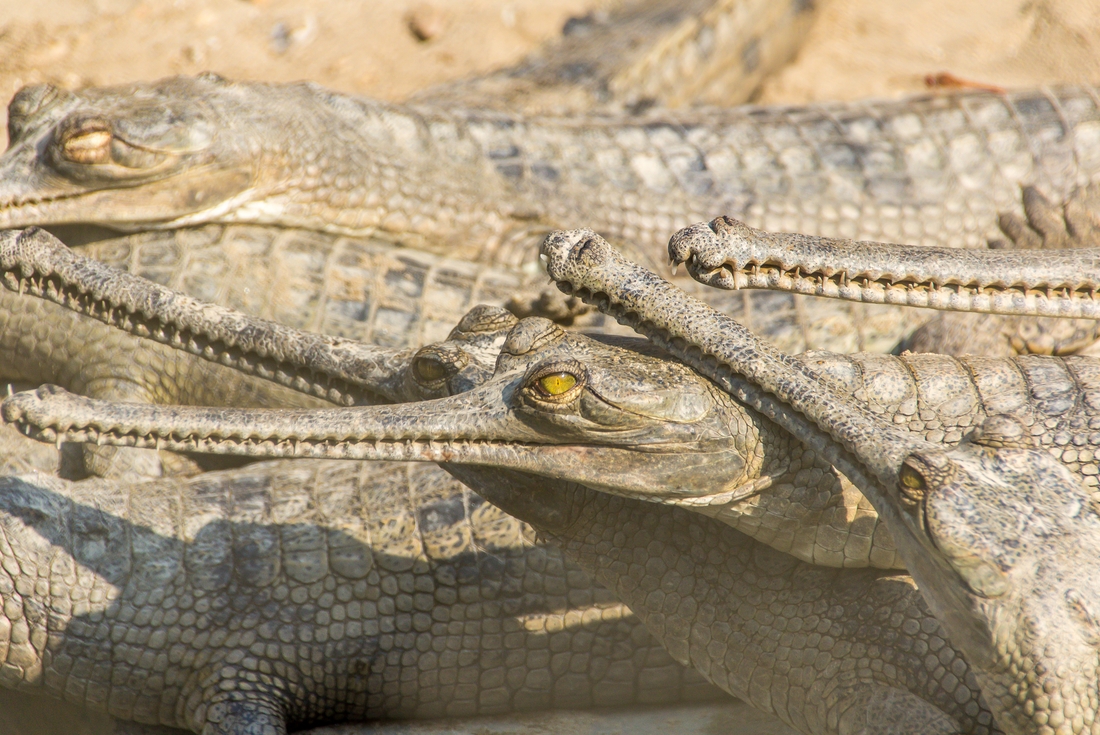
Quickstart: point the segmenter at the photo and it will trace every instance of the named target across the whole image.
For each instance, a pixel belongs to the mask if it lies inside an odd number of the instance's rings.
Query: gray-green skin
[[[867,494],[894,534],[900,553],[937,615],[972,664],[999,725],[1009,733],[1100,733],[1100,650],[1095,611],[1100,609],[1097,560],[1100,549],[1100,524],[1094,493],[1096,469],[1070,472],[1081,449],[1091,451],[1090,436],[1097,436],[1088,415],[1097,393],[1087,384],[1033,387],[1029,395],[1037,405],[1078,403],[1082,408],[1060,421],[1047,422],[1025,402],[1000,406],[967,440],[953,448],[931,444],[895,427],[862,401],[854,400],[828,376],[773,349],[732,320],[705,307],[639,266],[627,262],[591,232],[556,233],[544,247],[551,276],[563,287],[585,296],[657,341],[826,456]]]
[[[222,354],[235,354],[234,370],[253,380],[257,370],[243,371],[249,366],[264,365],[263,354],[286,375],[288,385],[317,394],[317,386],[328,389],[323,395],[337,402],[347,402],[364,395],[389,401],[409,396],[408,378],[399,369],[411,356],[413,351],[366,347],[340,339],[319,338],[207,305],[197,306],[188,298],[73,255],[43,233],[30,231],[19,237],[7,232],[4,255],[13,267],[8,272],[32,277],[10,285],[28,301],[32,293],[67,304],[66,312],[83,315],[79,321],[95,323],[93,315],[146,336],[133,341],[147,351],[159,341],[174,345],[171,353],[179,363],[201,362],[187,335]],[[500,674],[509,678],[502,691],[495,684],[497,673],[487,673],[485,681],[466,682],[460,696],[477,700],[474,707],[445,691],[440,705],[434,666],[414,682],[402,684],[402,702],[385,701],[371,710],[355,709],[354,697],[322,679],[302,684],[299,691],[330,700],[317,716],[318,720],[435,715],[501,711],[553,705],[563,707],[667,700],[706,694],[706,688],[653,648],[647,652],[646,636],[626,609],[608,635],[586,624],[556,636],[564,641],[552,648],[573,651],[576,655],[558,658],[550,670],[555,676],[550,698],[531,695],[520,680],[524,671],[537,678],[542,675],[537,656],[526,664],[516,663]],[[354,494],[372,509],[372,523],[389,532],[388,543],[416,547],[424,536],[424,525],[438,524],[433,518],[454,505],[471,512],[483,501],[468,493],[455,498],[455,485],[440,477],[440,471],[424,467],[397,474],[370,465],[354,471],[344,469],[303,475],[279,469],[274,482],[285,494]],[[457,553],[527,553],[527,543],[514,544],[517,522],[486,505],[476,513],[484,524]],[[498,350],[500,341],[494,335],[501,318],[510,326],[516,318],[499,310],[477,310],[461,324],[469,328],[459,339],[466,354],[480,355],[479,350]],[[97,503],[130,508],[133,504],[111,498],[157,494],[158,485],[129,486],[115,482],[57,486],[90,493]],[[493,645],[495,627],[515,625],[507,610],[486,612],[504,617],[487,621],[485,630],[466,628],[446,646],[464,645],[462,657],[474,656],[476,646]],[[237,491],[254,494],[257,482],[247,469],[219,474],[209,481],[209,492],[222,498]],[[161,713],[155,721],[193,728],[201,727],[203,712],[175,691],[154,692],[170,700],[176,695],[178,712],[171,716]],[[125,544],[105,551],[103,564],[137,567],[160,563],[157,553],[128,559]],[[441,600],[431,610],[436,647],[442,645],[437,622],[469,614],[462,599],[457,605]],[[144,711],[125,704],[108,703],[105,709],[119,718],[150,721],[147,697]],[[33,576],[34,549],[11,540],[10,556]],[[239,658],[244,647],[233,641],[228,646],[198,647],[197,656]],[[120,627],[91,632],[95,651],[116,650],[111,644]],[[528,595],[544,580],[552,586],[555,581],[532,567],[528,578],[516,582]],[[33,665],[18,671],[9,670],[9,687],[16,678],[34,691],[37,671]],[[381,676],[388,681],[409,665],[410,653],[396,663],[389,660]],[[581,608],[555,604],[564,621],[592,613]],[[423,496],[441,487],[447,491],[438,509],[426,501],[418,507]],[[403,502],[414,505],[413,522],[404,522],[399,512],[387,506]],[[573,575],[569,591],[572,600],[586,600],[582,580]],[[224,688],[239,685],[240,667],[226,666]],[[166,483],[167,491],[186,495],[197,481]],[[162,508],[162,515],[149,520],[168,523],[187,514]],[[68,695],[71,699],[92,707],[105,708],[95,696]],[[62,598],[67,588],[64,580],[55,580],[49,594]],[[330,567],[323,576],[326,584],[342,579],[338,569]],[[631,661],[610,663],[598,653],[607,650],[620,659],[629,654]],[[293,707],[292,696],[273,695],[279,708]],[[587,676],[578,693],[561,694],[579,680],[573,674]],[[26,651],[20,648],[8,663],[26,665]],[[289,500],[297,511],[320,502]],[[459,529],[469,520],[447,516],[444,520]],[[39,682],[37,689],[62,694],[57,686]],[[118,695],[123,700],[143,693],[129,688]],[[17,455],[6,460],[24,460],[27,448],[16,446]],[[78,687],[88,677],[80,673],[66,688]],[[608,593],[594,586],[589,597],[602,599]],[[488,583],[474,574],[467,581],[474,587]],[[523,645],[525,651],[541,650],[542,644],[537,641]],[[287,676],[305,681],[309,677],[293,670]],[[26,577],[11,579],[26,592]],[[651,685],[661,688],[662,694],[650,696]],[[186,667],[174,669],[177,678],[186,675]],[[426,634],[419,636],[417,646],[432,638]],[[206,389],[221,401],[215,385]],[[63,620],[54,616],[52,624],[55,630]],[[13,469],[26,471],[26,465],[18,462]],[[628,647],[631,640],[641,642],[636,649]],[[618,678],[634,676],[624,685]],[[586,660],[594,668],[583,672]],[[104,666],[101,675],[114,675]],[[577,642],[570,642],[573,634],[581,635]],[[536,629],[530,635],[547,637]],[[207,691],[198,699],[210,701]],[[231,501],[224,512],[234,512]],[[239,612],[247,618],[251,608]],[[572,673],[561,675],[562,666]],[[186,587],[188,579],[176,580]],[[294,664],[309,667],[299,659]]]
[[[864,497],[834,471],[828,460],[794,442],[788,434],[716,392],[707,382],[680,366],[569,335],[540,319],[525,325],[539,343],[561,343],[559,350],[608,360],[600,390],[636,414],[627,432],[597,423],[572,428],[547,425],[541,434],[524,425],[486,423],[485,418],[499,408],[499,398],[489,389],[485,415],[454,414],[455,431],[498,431],[501,440],[574,445],[565,452],[546,447],[525,454],[526,469],[607,489],[646,493],[665,502],[691,504],[765,543],[810,562],[831,566],[900,567],[894,544]],[[510,379],[496,354],[514,318],[499,309],[478,310],[465,319],[448,344],[385,356],[385,351],[343,340],[330,350],[330,341],[206,307],[195,316],[191,300],[76,257],[36,236],[24,236],[10,252],[12,278],[26,268],[37,274],[26,287],[12,279],[9,288],[34,290],[34,280],[65,285],[69,305],[87,304],[86,313],[116,315],[112,322],[138,333],[151,333],[146,322],[168,334],[205,334],[203,344],[223,345],[214,354],[236,351],[239,366],[268,362],[268,375],[312,375],[319,384],[332,376],[387,392],[391,400],[413,400],[460,392],[485,381],[495,361],[502,380]],[[1051,363],[1035,357],[1012,362],[977,358],[858,356],[807,353],[799,359],[833,375],[846,389],[919,437],[952,444],[999,406],[1027,406],[1044,420],[1089,421],[1091,408],[1064,402],[1038,402],[1029,398],[1033,392],[1068,391],[1097,382],[1089,360]],[[436,356],[440,374],[461,369],[462,384],[409,391],[385,376],[402,360],[417,362],[425,353]],[[211,411],[195,428],[213,436],[232,429],[224,420],[247,413]],[[95,432],[118,420],[124,434],[129,416],[85,408],[88,424]],[[203,448],[163,438],[137,437],[139,446],[188,451]],[[72,416],[38,406],[33,417],[43,428]],[[1090,446],[1073,455],[1074,468],[1089,472],[1097,465]],[[305,446],[306,456],[333,456],[341,450]],[[584,464],[573,461],[577,452],[603,457]],[[424,455],[423,459],[447,459],[447,448]],[[137,303],[159,305],[136,318]],[[248,338],[266,348],[259,355],[249,349]],[[106,432],[92,437],[107,444],[117,443]],[[499,461],[508,466],[516,460],[507,450]],[[250,452],[282,451],[281,447],[253,447]],[[471,348],[469,334],[487,342]],[[701,453],[696,457],[683,456],[690,446]],[[1043,441],[1058,441],[1051,431]],[[433,425],[433,432],[453,430]],[[642,443],[645,453],[630,449]]]
[[[535,119],[398,107],[340,96],[310,85],[261,85],[198,77],[73,93],[37,86],[18,93],[10,105],[11,146],[0,162],[0,226],[97,222],[132,230],[210,221],[271,223],[284,231],[235,225],[122,241],[87,252],[110,259],[124,248],[143,255],[126,264],[158,279],[179,277],[175,287],[210,301],[236,294],[246,311],[260,314],[259,295],[285,278],[285,247],[296,286],[324,301],[325,319],[344,329],[366,329],[368,341],[395,340],[439,322],[418,319],[407,305],[372,312],[379,299],[358,289],[365,279],[357,268],[398,242],[409,255],[408,275],[399,275],[398,254],[380,265],[402,282],[399,290],[378,278],[371,290],[408,291],[415,300],[428,251],[483,261],[460,270],[490,284],[511,283],[518,313],[573,318],[568,305],[542,301],[532,285],[536,244],[548,229],[584,219],[621,243],[637,244],[634,258],[655,264],[667,233],[717,210],[739,215],[759,226],[838,236],[908,239],[926,244],[979,246],[996,233],[997,212],[1021,212],[1016,183],[1027,180],[1057,195],[1100,176],[1099,112],[1090,89],[1009,95],[965,94],[880,104],[864,103],[793,109],[746,109]],[[724,294],[697,288],[719,309],[736,316],[792,354],[809,349],[889,351],[927,317],[911,310],[810,300],[779,294]],[[241,261],[215,262],[214,248],[253,253],[239,285],[217,276]],[[448,328],[454,314],[494,296],[454,306],[454,288],[439,301]],[[277,259],[252,276],[257,248]],[[301,274],[303,248],[314,247],[328,260],[311,259]],[[361,235],[360,240],[318,235],[309,229]],[[189,248],[203,247],[206,263],[190,262]],[[436,309],[426,288],[419,306],[426,313]],[[298,325],[287,307],[277,320]]]
[[[5,288],[0,291],[0,345],[5,355],[0,374],[9,380],[37,385],[44,381],[60,383],[82,393],[126,401],[191,403],[200,405],[305,406],[378,402],[381,398],[361,383],[350,386],[341,374],[322,382],[300,371],[284,356],[281,377],[265,370],[263,340],[287,330],[277,324],[256,319],[249,332],[230,311],[202,303],[77,256],[44,231],[0,232],[0,269],[5,275]],[[165,470],[185,470],[190,463],[180,458],[148,452],[114,454],[111,449],[86,452],[78,472],[115,476],[131,472],[157,476]],[[356,343],[360,374],[389,370],[383,363],[400,353],[392,348],[376,349]],[[109,328],[106,324],[44,298],[30,298],[52,292],[56,300],[74,299],[103,311],[92,315],[125,323],[129,330]],[[175,328],[165,345],[137,335],[163,329],[165,323],[142,317],[153,312],[165,318],[183,309],[194,318],[171,322]],[[206,271],[206,288],[216,287],[217,281],[198,253],[192,253],[190,273]],[[314,338],[293,343],[294,350],[309,351],[340,342],[331,338]],[[82,285],[80,290],[57,291],[57,287],[74,279]],[[194,354],[207,352],[206,359],[195,359]]]
[[[72,483],[39,475],[0,478],[0,686],[53,695],[127,720],[210,733],[277,733],[318,724],[384,718],[459,716],[499,712],[715,698],[717,691],[673,661],[628,610],[553,547],[533,543],[531,528],[495,508],[433,466],[277,461],[198,477],[129,483],[101,479]]]
[[[388,243],[267,227],[214,225],[195,229],[145,233],[84,245],[79,252],[195,297],[289,326],[393,348],[413,347],[445,339],[456,315],[478,303],[505,304],[520,314],[531,311],[513,297],[515,293],[530,292],[536,279],[510,269],[471,264],[407,249],[395,250]],[[7,356],[0,368],[0,377],[25,384],[58,383],[83,394],[116,400],[217,405],[319,405],[308,398],[234,372],[183,357],[146,340],[134,339],[40,299],[21,297],[16,283],[0,292],[0,348]],[[843,352],[869,340],[883,350],[893,348],[900,323],[860,318],[842,304],[825,314],[829,301],[817,300],[813,310],[802,297],[772,303],[765,294],[752,309],[742,295],[707,291],[718,296],[712,303],[737,315],[747,326],[788,350],[817,346]],[[909,345],[939,352],[956,353],[977,347],[996,353],[1009,344],[995,330],[949,320],[935,320],[909,338]],[[135,471],[146,475],[185,470],[190,464],[177,457],[142,451],[117,453],[111,448],[87,449],[73,474],[117,475]],[[1089,343],[1095,322],[1065,332],[1062,319],[1030,329],[1025,319],[1002,331],[1025,352],[1064,352]],[[1043,246],[1030,227],[1006,227],[1006,232],[1021,244]],[[535,309],[560,321],[571,322],[578,309],[566,300],[547,304],[566,307],[566,313]],[[589,328],[609,329],[609,324],[586,313],[578,322]],[[35,236],[45,247],[61,247],[42,233]],[[6,249],[0,267],[5,271],[15,263]],[[871,306],[880,311],[915,314],[914,310]],[[1025,205],[1035,220],[1035,199],[1025,195]],[[985,344],[977,340],[996,335],[1000,344]],[[15,234],[5,234],[2,247],[9,249]],[[327,398],[327,387],[313,393]],[[109,282],[107,274],[94,277]]]
[[[990,722],[968,668],[941,633],[910,578],[905,573],[866,569],[830,569],[805,563],[753,541],[722,522],[676,508],[595,491],[573,480],[585,478],[610,490],[612,469],[621,467],[617,481],[634,489],[672,483],[667,478],[706,474],[701,453],[682,452],[707,443],[707,434],[731,433],[728,416],[683,425],[668,422],[662,436],[649,432],[649,446],[635,448],[644,414],[657,412],[687,418],[700,413],[700,400],[724,394],[702,382],[702,395],[682,390],[682,379],[653,389],[652,378],[633,388],[623,371],[647,372],[659,358],[638,355],[609,361],[615,351],[565,334],[544,319],[528,319],[514,326],[501,350],[496,379],[454,397],[400,407],[355,409],[365,443],[361,447],[368,455],[452,459],[474,466],[446,466],[482,496],[545,533],[635,611],[678,661],[694,666],[719,686],[806,733],[893,732],[989,732]],[[588,418],[604,426],[602,446],[499,444],[460,441],[441,425],[483,436],[487,427],[510,427],[509,438],[578,434]],[[529,380],[583,361],[588,369],[583,397],[572,406],[548,401],[549,411],[536,411],[537,389]],[[293,417],[299,439],[284,446],[309,454],[308,429],[324,417],[316,412]],[[236,411],[221,409],[208,415],[227,434],[234,433]],[[20,403],[18,396],[4,404],[8,420]],[[162,408],[176,425],[184,409]],[[514,397],[503,416],[498,404],[502,395]],[[227,441],[215,447],[198,442],[200,449],[226,450]],[[95,406],[95,415],[106,415],[112,404]],[[673,379],[686,374],[684,367],[674,365]],[[681,453],[660,452],[670,441]],[[371,442],[388,432],[394,440]],[[538,474],[528,480],[514,469]],[[74,428],[69,438],[87,438]],[[437,428],[425,430],[434,416]]]
[[[721,609],[716,631],[731,626],[720,661],[714,664],[715,676],[723,678],[726,688],[750,698],[754,704],[807,732],[846,732],[891,721],[899,732],[954,732],[961,722],[965,731],[988,732],[989,715],[979,707],[976,691],[963,662],[946,646],[905,575],[853,571],[851,580],[834,570],[817,569],[762,547],[729,528],[694,515],[681,514],[679,523],[667,526],[657,505],[616,501],[613,508],[603,509],[604,496],[571,484],[543,478],[532,481],[510,472],[471,469],[461,476],[510,512],[536,521],[536,526],[557,528],[558,538],[570,538],[562,527],[562,498],[553,488],[564,488],[570,512],[583,498],[594,518],[584,519],[572,544],[577,553],[592,556],[592,522],[613,513],[615,518],[634,518],[640,525],[637,550],[622,558],[606,577],[621,585],[630,577],[645,591],[652,583],[653,564],[637,562],[637,553],[652,554],[656,544],[673,544],[678,537],[713,536],[703,548],[721,547],[733,555],[715,557],[717,585],[709,594],[716,600],[738,600],[735,610]],[[466,319],[467,332],[455,345],[433,346],[416,357],[441,357],[458,347],[475,356],[498,347],[502,313],[483,310],[475,322],[490,329],[474,329]],[[791,645],[803,659],[804,680],[792,691],[786,676],[776,677],[774,685],[760,683],[772,677],[746,668],[746,656],[766,668]],[[677,647],[677,659],[687,661],[679,616],[666,614],[667,599],[651,590],[646,596],[662,627],[671,628],[661,639]],[[803,624],[816,626],[809,656],[798,635],[791,643],[769,641],[756,618],[773,620],[776,632]],[[482,379],[468,371],[479,361],[471,360],[448,376],[446,391],[459,390]],[[896,626],[917,632],[882,654],[877,644],[897,639]],[[806,612],[801,624],[786,620],[788,608],[798,602]],[[662,588],[683,589],[678,570],[666,573]],[[435,390],[430,380],[406,387],[411,393]],[[526,329],[535,326],[559,329],[542,320],[528,320]],[[642,403],[653,403],[649,385],[643,385]],[[688,373],[677,365],[671,377],[681,382]],[[707,560],[693,559],[691,568],[708,568]],[[720,395],[712,388],[701,382],[702,395]],[[604,537],[617,533],[619,528],[598,527]],[[690,554],[690,549],[681,545],[667,554]],[[749,631],[763,635],[763,641],[743,638]],[[870,612],[868,600],[889,606]],[[695,402],[674,397],[672,407]],[[844,621],[864,620],[855,631]],[[258,713],[251,708],[241,716],[254,719]],[[722,585],[737,585],[733,594],[722,590]],[[958,723],[946,722],[943,711],[949,712]],[[656,528],[657,539],[651,539],[646,528]],[[532,502],[541,494],[549,497],[543,502]],[[874,662],[864,660],[864,655],[878,656]]]
[[[533,263],[539,241],[549,229],[584,220],[646,262],[656,262],[666,234],[714,212],[726,212],[756,226],[831,236],[977,247],[994,234],[998,211],[1019,211],[1018,186],[1027,181],[1059,197],[1100,177],[1100,108],[1090,87],[1004,94],[962,93],[894,102],[823,105],[804,108],[656,111],[637,116],[523,117],[387,104],[339,95],[310,84],[278,85],[228,81],[212,75],[74,92],[38,84],[16,93],[9,110],[10,147],[0,161],[0,227],[90,222],[133,230],[212,222],[273,224],[347,234],[371,235],[457,257],[506,264]]]
[[[477,307],[461,321],[445,343],[429,346],[417,353],[313,335],[209,305],[71,253],[40,230],[0,236],[0,265],[5,268],[4,284],[17,298],[53,308],[90,333],[103,332],[107,340],[126,339],[135,346],[123,363],[137,362],[140,373],[170,386],[177,373],[200,374],[205,363],[230,376],[203,386],[206,406],[231,405],[233,381],[271,385],[257,376],[258,372],[289,387],[346,405],[420,399],[461,392],[484,382],[491,375],[505,337],[517,319],[498,307]],[[641,409],[635,433],[615,440],[621,446],[644,441],[657,447],[678,435],[678,423],[711,436],[708,457],[752,465],[742,484],[729,483],[727,503],[711,500],[712,512],[761,540],[810,561],[833,566],[897,566],[890,538],[876,534],[876,520],[859,494],[841,484],[828,467],[792,448],[785,435],[760,427],[768,451],[749,461],[746,449],[729,444],[723,423],[743,423],[742,411],[690,371],[676,365],[570,337],[554,327],[552,333],[583,353],[594,348],[616,365],[608,370],[609,386],[632,375],[618,390],[628,396],[649,387],[669,394],[669,404]],[[705,472],[678,477],[680,464],[666,457],[661,475],[670,479],[669,493],[688,487],[693,494],[709,493],[714,486]],[[411,359],[415,368],[431,359],[449,379],[438,385],[419,383],[403,368]],[[192,395],[184,389],[152,395],[150,402]],[[605,482],[645,482],[637,476],[608,478]],[[267,406],[301,406],[300,402],[272,400]],[[79,374],[80,360],[63,367]],[[79,392],[88,380],[66,386]],[[134,357],[150,353],[161,362],[142,359]],[[117,357],[105,362],[113,374]],[[544,319],[531,323],[543,329]],[[588,438],[600,445],[599,434]]]

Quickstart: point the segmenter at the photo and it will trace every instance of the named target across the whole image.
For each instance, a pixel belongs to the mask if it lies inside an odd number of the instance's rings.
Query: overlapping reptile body
[[[258,704],[264,725],[300,727],[331,721],[462,715],[557,707],[715,697],[699,676],[675,663],[626,608],[552,547],[534,543],[531,531],[432,466],[308,462],[264,464],[187,479],[131,483],[97,480],[72,483],[31,475],[0,480],[0,591],[6,600],[0,620],[0,685],[53,694],[124,719],[207,732],[232,732],[234,702]]]

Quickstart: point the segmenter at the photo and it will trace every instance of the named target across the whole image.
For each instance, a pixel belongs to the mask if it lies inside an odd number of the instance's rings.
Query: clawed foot
[[[1095,247],[1100,243],[1100,187],[1095,185],[1077,190],[1062,204],[1053,203],[1033,186],[1024,187],[1022,197],[1025,217],[1010,213],[1000,214],[997,225],[1008,239],[989,242],[991,248],[1040,249],[1053,249]]]

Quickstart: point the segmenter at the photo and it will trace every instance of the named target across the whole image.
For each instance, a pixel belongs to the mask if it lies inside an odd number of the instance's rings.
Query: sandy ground
[[[310,79],[339,90],[398,100],[428,85],[508,65],[557,34],[568,17],[611,5],[617,0],[297,0],[0,0],[0,100],[25,84],[45,81],[73,88],[213,70],[231,77],[283,81]],[[765,86],[760,100],[773,103],[897,95],[922,89],[924,75],[946,71],[967,79],[1003,86],[1025,86],[1063,81],[1100,81],[1100,0],[817,0],[821,17],[799,57]],[[410,29],[410,18],[434,36],[420,42]]]

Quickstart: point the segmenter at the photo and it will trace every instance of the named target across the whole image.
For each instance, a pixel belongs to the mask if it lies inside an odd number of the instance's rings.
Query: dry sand
[[[511,64],[558,32],[568,17],[610,5],[614,0],[253,0],[0,0],[0,100],[24,84],[46,81],[73,88],[213,70],[230,77],[282,81],[311,79],[334,89],[397,100],[429,85]],[[1100,0],[819,0],[821,17],[799,57],[765,86],[760,101],[775,103],[897,95],[920,90],[926,74],[947,71],[964,78],[1002,86],[1026,86],[1064,81],[1100,81]],[[435,36],[420,42],[410,29],[410,17]]]

